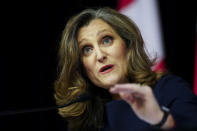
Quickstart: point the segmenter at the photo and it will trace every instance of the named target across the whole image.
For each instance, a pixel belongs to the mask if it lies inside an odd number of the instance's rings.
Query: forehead
[[[97,19],[93,20],[86,26],[81,27],[78,32],[78,41],[80,41],[80,40],[85,38],[89,36],[93,36],[97,35],[96,36],[104,32],[108,32],[115,33],[114,29],[108,24],[102,20],[100,19]]]

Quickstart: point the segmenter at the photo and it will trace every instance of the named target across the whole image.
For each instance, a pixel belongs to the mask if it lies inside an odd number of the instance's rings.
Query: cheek
[[[114,60],[115,58],[115,60],[117,64],[121,69],[121,71],[124,75],[127,71],[127,64],[128,66],[127,61],[127,56],[126,58],[127,54],[127,50],[125,44],[126,43],[118,43],[120,44],[115,44],[118,46],[114,47],[113,54],[112,53]]]
[[[95,64],[94,64],[93,60],[90,59],[92,58],[83,58],[82,60],[84,68],[87,74],[89,74],[94,71]]]
[[[114,49],[112,51],[112,55],[117,58],[119,58],[123,60],[124,59],[126,59],[126,47],[124,43],[123,42],[119,44],[116,45],[118,46],[114,46]]]

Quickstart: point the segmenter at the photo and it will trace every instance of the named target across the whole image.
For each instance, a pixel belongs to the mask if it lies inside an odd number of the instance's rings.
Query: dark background
[[[88,7],[103,6],[109,6],[115,9],[117,6],[116,0],[72,0],[68,2],[68,0],[61,0],[57,1],[9,1],[1,3],[1,33],[0,56],[0,80],[1,84],[0,93],[0,111],[28,109],[34,108],[52,106],[56,104],[53,98],[53,83],[57,76],[57,51],[61,33],[67,21],[71,16]],[[195,24],[196,20],[195,7],[194,3],[188,3],[175,0],[159,0],[158,4],[161,16],[163,30],[166,55],[166,66],[171,72],[184,78],[193,88],[195,39]],[[61,117],[57,114],[57,110],[35,113],[21,114],[9,116],[0,116],[0,130],[3,131],[15,130],[42,131],[47,131],[51,130],[58,131],[66,130],[66,125]]]

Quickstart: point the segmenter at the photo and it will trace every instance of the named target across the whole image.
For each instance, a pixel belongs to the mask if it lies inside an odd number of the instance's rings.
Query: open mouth
[[[102,67],[99,71],[100,72],[103,74],[107,73],[111,71],[112,71],[114,66],[110,64],[111,65],[106,65]]]

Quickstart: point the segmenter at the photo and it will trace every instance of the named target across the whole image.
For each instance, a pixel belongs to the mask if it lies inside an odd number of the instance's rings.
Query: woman
[[[194,111],[197,107],[197,98],[182,79],[172,75],[167,75],[163,72],[155,72],[151,70],[155,60],[150,60],[144,49],[144,43],[140,33],[134,22],[127,17],[110,8],[101,8],[97,9],[87,9],[76,15],[69,20],[63,32],[60,48],[60,74],[55,84],[55,97],[58,105],[68,103],[84,92],[88,91],[95,96],[90,100],[85,102],[81,102],[59,109],[59,114],[69,122],[69,129],[72,131],[90,131],[109,130],[114,131],[122,130],[126,131],[133,130],[150,130],[158,128],[161,129],[171,129],[175,127],[194,127],[197,115]],[[185,112],[193,112],[192,116],[191,116]]]

